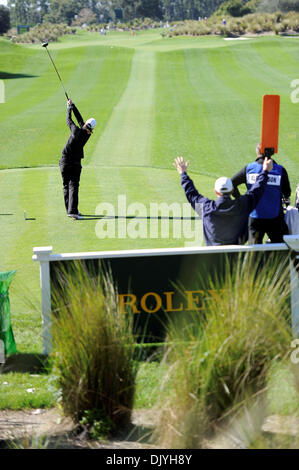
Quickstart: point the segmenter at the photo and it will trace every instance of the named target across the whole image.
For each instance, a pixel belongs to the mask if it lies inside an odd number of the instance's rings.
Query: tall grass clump
[[[55,317],[53,321],[52,330],[54,353],[54,369],[61,392],[61,398],[63,410],[66,416],[70,416],[74,422],[83,425],[85,429],[95,434],[107,435],[129,424],[133,405],[136,373],[136,364],[133,358],[134,354],[134,339],[132,331],[132,318],[130,314],[121,314],[118,306],[117,293],[110,276],[106,274],[90,275],[84,267],[76,263],[72,272],[61,274],[54,301],[55,307]]]
[[[238,259],[233,266],[227,261],[223,273],[205,282],[202,278],[199,282],[199,289],[205,290],[206,296],[202,310],[180,317],[169,322],[168,333],[168,345],[164,360],[170,365],[161,390],[160,415],[155,436],[161,447],[180,448],[196,448],[201,447],[202,440],[215,430],[229,425],[245,407],[254,407],[256,401],[265,396],[268,373],[272,365],[278,361],[284,361],[289,353],[292,336],[290,321],[290,293],[288,260],[282,261],[272,255],[263,263],[262,257],[250,254]]]

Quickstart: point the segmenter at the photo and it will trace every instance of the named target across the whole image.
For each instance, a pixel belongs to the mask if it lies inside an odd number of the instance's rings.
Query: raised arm
[[[67,124],[68,126],[71,130],[72,131],[77,127],[73,120],[71,116],[72,110],[74,114],[80,127],[81,127],[84,125],[84,121],[80,113],[73,102],[69,99],[68,98],[67,105]]]
[[[84,121],[79,111],[73,103],[73,111],[79,125],[81,128],[84,124]]]
[[[186,171],[189,165],[189,161],[185,162],[183,157],[177,157],[173,164],[177,169],[178,172],[181,176],[181,184],[185,192],[186,197],[188,201],[191,205],[194,210],[196,205],[202,203],[207,199],[198,192],[195,187],[190,177],[188,176]]]
[[[184,189],[186,197],[188,201],[191,205],[193,209],[196,209],[196,204],[201,204],[208,200],[207,199],[207,198],[200,194],[196,189],[193,182],[186,172],[185,172],[181,174],[181,184],[183,189]]]
[[[77,127],[76,124],[73,122],[72,117],[72,113],[73,105],[71,101],[72,100],[68,100],[67,105],[67,109],[66,122],[72,133],[76,128]]]

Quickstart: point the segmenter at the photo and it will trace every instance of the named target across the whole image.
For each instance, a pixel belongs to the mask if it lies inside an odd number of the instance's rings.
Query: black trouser
[[[63,190],[65,206],[67,214],[78,214],[78,198],[80,177],[81,173],[82,167],[80,163],[73,163],[67,162],[61,157],[59,164],[63,182]]]
[[[262,244],[264,235],[267,234],[272,244],[273,243],[283,243],[283,235],[288,234],[288,228],[284,220],[283,212],[281,215],[275,218],[271,219],[262,219],[249,217],[249,222],[248,227],[249,231],[248,242],[250,244]]]

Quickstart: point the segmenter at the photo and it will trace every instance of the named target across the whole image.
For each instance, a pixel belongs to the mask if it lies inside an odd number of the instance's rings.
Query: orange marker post
[[[280,101],[280,95],[263,95],[262,116],[261,144],[261,153],[269,157],[274,154],[278,152],[278,145],[279,123]]]

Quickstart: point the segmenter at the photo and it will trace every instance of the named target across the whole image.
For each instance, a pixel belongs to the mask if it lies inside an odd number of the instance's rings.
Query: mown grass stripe
[[[198,153],[202,144],[200,132],[198,132],[200,115],[200,102],[192,92],[185,66],[184,51],[175,51],[170,53],[157,53],[157,69],[156,80],[157,84],[156,103],[156,119],[153,161],[154,166],[169,168],[169,160],[174,158],[180,154],[195,161],[198,157]]]
[[[214,48],[205,50],[187,50],[183,53],[179,52],[171,53],[169,57],[161,55],[159,63],[159,77],[158,100],[157,109],[161,110],[156,128],[155,163],[161,164],[161,160],[166,165],[166,155],[176,156],[182,153],[186,158],[191,160],[192,169],[206,175],[217,176],[218,172],[231,172],[234,161],[232,157],[232,147],[231,142],[238,133],[240,101],[238,94],[232,95],[219,76],[209,56],[213,56]],[[238,139],[239,146],[234,150],[235,159],[239,157],[240,143]],[[227,122],[226,116],[233,116],[232,122]],[[242,110],[246,107],[241,102]],[[175,135],[175,139],[167,137]]]
[[[18,97],[19,101],[18,109],[22,107],[22,97],[24,93],[28,93],[28,90],[34,85],[38,78],[46,73],[49,64],[41,60],[36,60],[36,53],[33,51],[27,50],[20,46],[12,44],[7,48],[5,43],[0,41],[1,54],[0,57],[0,78],[5,82],[5,95],[6,103]],[[2,111],[6,113],[14,111],[9,108],[2,106]]]
[[[30,59],[35,64],[31,68],[30,72],[34,75],[36,66],[41,73],[37,77],[30,79],[31,86],[23,88],[22,84],[29,79],[15,79],[19,87],[20,93],[10,98],[8,93],[7,103],[10,106],[4,106],[0,118],[6,121],[11,117],[17,125],[18,115],[24,124],[24,118],[21,113],[27,113],[29,108],[38,107],[51,96],[57,94],[56,100],[62,99],[65,101],[64,93],[54,69],[48,57],[46,56],[44,51],[36,50],[33,57],[30,54]],[[60,61],[58,65],[65,84],[68,75],[78,66],[85,52],[85,48],[75,48],[76,52],[68,62],[71,61],[71,65],[66,65],[62,67]],[[23,63],[26,62],[28,52],[25,48]],[[12,70],[15,70],[14,63],[14,57],[11,58],[12,66]],[[66,58],[63,59],[67,62]]]
[[[131,164],[149,164],[151,160],[151,147],[153,119],[153,100],[155,85],[154,77],[155,63],[155,55],[151,52],[139,52],[135,52],[132,64],[130,78],[128,82],[127,87],[120,100],[115,107],[110,119],[108,125],[97,144],[93,155],[90,161],[91,164],[119,165],[126,164],[129,160]]]
[[[298,71],[298,62],[299,56],[298,51],[299,41],[297,44],[288,44],[288,48],[285,47],[286,43],[286,39],[280,38],[275,41],[266,41],[268,40],[253,42],[252,47],[269,67],[275,70],[277,74],[281,75],[281,77],[285,77],[289,75],[293,71],[296,75]]]
[[[201,67],[198,71],[197,78],[194,74],[192,68],[192,59],[188,57],[188,68],[193,86],[200,98],[205,104],[207,116],[203,116],[202,119],[208,118],[210,129],[210,134],[205,137],[218,145],[217,154],[218,166],[221,173],[229,176],[238,169],[242,163],[246,158],[246,153],[254,155],[254,150],[258,139],[257,134],[259,131],[259,124],[257,120],[257,107],[254,108],[250,102],[253,97],[251,94],[246,100],[240,93],[238,89],[232,89],[229,80],[226,82],[226,72],[229,76],[234,74],[234,70],[230,51],[225,48],[224,57],[217,50],[211,49],[202,54]],[[206,89],[211,89],[210,99],[206,99],[205,92]],[[217,162],[214,163],[216,169]]]
[[[15,139],[4,139],[2,165],[13,166],[23,166],[24,164],[35,165],[46,163],[56,164],[69,133],[65,122],[66,110],[63,91],[53,70],[49,68],[48,72],[55,80],[40,95],[37,82],[35,91],[28,92],[27,102],[23,96],[19,112],[12,114],[15,105],[11,101],[5,109],[10,109],[11,115],[1,115],[1,134],[7,136],[15,133],[19,134],[19,138],[15,143]],[[101,48],[78,48],[80,52],[73,64],[74,74],[75,97],[74,101],[83,115],[87,120],[88,113],[96,115],[100,124],[96,132],[101,132],[101,125],[105,127],[105,122],[110,114],[114,103],[122,89],[123,85],[126,81],[131,53],[126,53],[118,60],[120,52],[109,53]],[[118,77],[111,88],[111,73]],[[92,71],[91,77],[86,80],[86,68]],[[32,96],[37,98],[32,102],[28,103]],[[96,64],[95,69],[90,68],[90,64]],[[72,52],[68,50],[68,55]],[[124,72],[123,76],[120,71]]]
[[[24,94],[17,97],[9,103],[9,106],[4,105],[4,111],[1,115],[1,136],[11,136],[15,132],[20,135],[18,139],[3,139],[5,143],[3,150],[3,158],[1,162],[6,163],[10,166],[15,165],[23,166],[26,161],[26,164],[46,163],[44,155],[44,148],[42,153],[35,146],[39,136],[49,132],[50,124],[56,119],[56,126],[63,128],[57,116],[62,114],[62,109],[65,116],[65,97],[61,91],[57,77],[54,76],[56,80],[55,85],[53,80],[53,70],[51,76],[40,77],[34,83]],[[53,153],[59,139],[59,132],[54,139],[48,139],[47,151]],[[34,149],[30,155],[28,159],[28,153],[32,149]],[[5,109],[9,110],[8,115],[5,114]],[[77,65],[75,61],[74,67]]]
[[[298,40],[292,41],[290,42],[288,38],[279,38],[281,39],[279,43],[279,44],[282,49],[281,54],[282,52],[282,55],[288,58],[288,62],[290,61],[296,69],[297,70],[299,58],[299,38],[296,39]],[[297,77],[298,73],[296,73]]]
[[[261,44],[256,44],[246,55],[251,57],[251,74],[255,77],[262,80],[261,76],[262,64],[266,64],[265,67],[264,80],[268,80],[271,76],[271,85],[265,83],[259,94],[258,118],[259,126],[261,121],[261,103],[263,94],[279,94],[281,98],[280,117],[279,152],[275,157],[277,161],[285,166],[288,171],[292,186],[297,185],[296,169],[296,155],[294,152],[294,143],[299,137],[297,122],[298,118],[298,110],[291,101],[291,89],[290,85],[292,78],[293,68],[293,64],[287,62],[281,53],[281,42],[274,42],[270,45],[267,45],[267,53],[261,53],[262,49]],[[244,54],[242,55],[240,51],[236,51],[236,57],[240,65],[244,65]],[[282,56],[282,60],[285,64],[283,72],[279,71],[279,57]],[[259,91],[254,87],[250,95]],[[246,58],[245,70],[248,70],[248,62]],[[275,88],[272,88],[273,80],[276,81]],[[250,80],[247,88],[252,88]],[[259,130],[258,137],[260,136],[260,128]],[[268,61],[268,64],[264,61]]]
[[[238,58],[240,65],[258,80],[263,83],[268,90],[268,93],[276,93],[286,88],[287,86],[286,81],[287,73],[274,68],[272,64],[266,62],[264,56],[259,52],[262,50],[266,50],[270,49],[270,55],[275,55],[275,50],[274,45],[270,45],[253,41],[249,43],[247,49],[243,54],[239,48]]]

